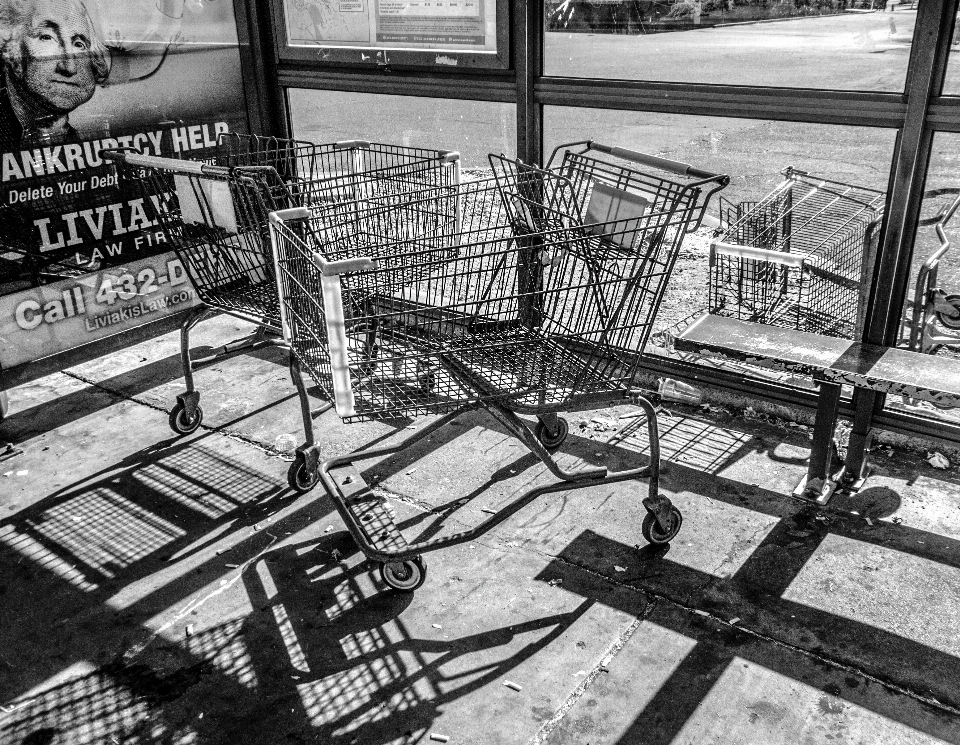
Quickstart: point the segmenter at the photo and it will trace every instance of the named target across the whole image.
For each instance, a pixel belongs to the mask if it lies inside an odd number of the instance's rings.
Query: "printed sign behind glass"
[[[283,0],[289,46],[346,47],[361,47],[385,49],[415,49],[496,52],[496,0]]]
[[[218,133],[246,129],[245,105],[236,26],[230,0],[0,0],[0,279],[0,366],[6,367],[84,343],[193,303],[194,298],[156,220],[156,205],[165,195],[145,194],[124,183],[100,155],[105,148],[132,148],[147,154],[181,158],[211,158]]]

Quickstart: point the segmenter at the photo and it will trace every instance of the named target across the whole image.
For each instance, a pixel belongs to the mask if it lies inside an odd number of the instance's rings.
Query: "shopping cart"
[[[659,446],[655,409],[632,382],[684,235],[698,227],[710,198],[727,184],[729,178],[633,151],[583,141],[556,149],[546,170],[491,155],[495,176],[444,189],[410,192],[362,202],[341,203],[319,214],[298,208],[270,216],[285,337],[292,347],[292,366],[306,370],[346,422],[446,412],[444,416],[397,446],[362,451],[319,463],[303,381],[297,379],[306,436],[289,471],[290,483],[303,490],[321,479],[365,556],[379,562],[382,580],[394,589],[411,591],[423,584],[426,566],[421,554],[470,540],[488,531],[541,494],[581,480],[649,478],[642,532],[651,543],[666,543],[678,532],[683,516],[658,490]],[[468,409],[481,405],[540,458],[561,483],[528,492],[472,529],[408,544],[352,463],[383,456],[413,445]],[[648,465],[611,474],[604,468],[562,469],[550,453],[561,445],[570,429],[558,412],[592,408],[613,401],[635,401],[646,415],[651,457]],[[445,223],[453,199],[459,204],[456,241],[425,242],[421,226]],[[532,431],[517,414],[534,414],[539,422]],[[671,178],[638,170],[639,165],[665,170]]]
[[[127,151],[104,152],[104,157],[117,163],[127,183],[136,182],[144,194],[147,217],[160,225],[167,241],[183,264],[201,303],[187,315],[181,326],[181,358],[186,387],[168,416],[171,429],[185,435],[198,429],[204,417],[192,373],[199,367],[191,358],[189,333],[204,318],[221,311],[258,325],[252,338],[223,346],[218,355],[206,358],[207,365],[226,354],[282,343],[276,284],[269,248],[268,212],[306,205],[318,209],[333,203],[424,186],[456,183],[459,179],[459,155],[455,152],[409,148],[354,140],[322,145],[268,137],[228,134],[219,137],[215,164],[155,157]]]
[[[919,220],[920,227],[933,225],[939,245],[923,263],[918,273],[907,321],[903,328],[901,340],[910,350],[934,354],[942,347],[960,347],[960,294],[949,294],[940,287],[939,276],[940,265],[952,245],[945,229],[960,206],[960,188],[943,188],[928,191],[924,195],[925,202],[940,200],[944,197],[953,197],[950,201],[942,205],[935,215]]]
[[[709,312],[751,321],[845,338],[854,338],[862,326],[885,199],[884,192],[817,177],[789,166],[783,172],[784,179],[772,192],[758,202],[743,202],[721,210],[723,225],[710,247]]]

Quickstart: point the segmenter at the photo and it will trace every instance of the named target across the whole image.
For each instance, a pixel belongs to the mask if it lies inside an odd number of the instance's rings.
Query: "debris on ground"
[[[433,625],[432,623],[432,627],[436,629],[442,629],[442,626],[439,624],[434,623]]]
[[[898,525],[903,523],[903,519],[900,517],[893,517],[892,520],[893,523]]]
[[[951,464],[948,458],[941,453],[936,451],[928,453],[927,462],[933,467],[939,469],[948,469]]]
[[[444,743],[448,742],[450,738],[448,736],[436,733],[431,733],[429,739],[433,741]]]
[[[614,570],[617,572],[627,572],[626,568],[618,565],[614,565]]]
[[[11,443],[0,443],[0,460],[5,460],[23,454],[24,450],[13,447],[15,446]]]
[[[611,419],[604,417],[593,417],[590,421],[593,430],[602,432],[617,428],[616,423]]]
[[[547,585],[554,587],[560,585],[564,581],[560,578],[556,578],[549,581]]]
[[[510,681],[503,681],[502,685],[511,689],[518,692],[522,691],[522,686],[514,682]]]

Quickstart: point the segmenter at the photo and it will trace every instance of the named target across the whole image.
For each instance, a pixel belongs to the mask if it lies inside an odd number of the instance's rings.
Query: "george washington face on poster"
[[[2,58],[2,79],[0,83],[0,150],[42,142],[49,143],[75,138],[77,134],[69,120],[70,113],[93,97],[96,87],[108,79],[110,68],[110,57],[100,29],[84,0],[5,0],[0,7],[0,54]]]

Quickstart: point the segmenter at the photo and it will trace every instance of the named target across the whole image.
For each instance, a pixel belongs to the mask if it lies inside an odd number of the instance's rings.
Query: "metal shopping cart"
[[[272,231],[284,333],[292,348],[292,366],[304,368],[335,405],[344,422],[444,412],[448,413],[398,446],[361,451],[320,463],[303,382],[296,377],[307,437],[290,469],[290,483],[307,489],[320,478],[365,556],[380,563],[381,578],[393,589],[413,591],[423,583],[427,569],[421,554],[470,540],[494,527],[544,492],[581,480],[649,478],[642,532],[651,543],[667,543],[680,530],[681,514],[658,490],[659,446],[655,409],[632,382],[684,235],[698,227],[710,198],[727,184],[729,178],[633,151],[583,141],[556,149],[546,170],[491,155],[495,176],[440,190],[421,190],[335,206],[318,214],[299,208],[272,215]],[[422,440],[467,409],[480,405],[539,457],[560,483],[528,492],[472,529],[408,544],[353,465],[355,461],[385,456]],[[562,469],[550,454],[564,442],[569,427],[557,412],[591,408],[603,403],[633,400],[646,414],[651,463],[612,474],[604,468]],[[452,200],[458,202],[456,240],[425,241],[424,225],[444,225]],[[517,414],[534,414],[539,422],[532,431]],[[642,171],[638,165],[667,171],[669,177]]]
[[[950,201],[943,203],[934,215],[919,220],[920,227],[934,225],[938,245],[923,263],[919,271],[900,342],[913,351],[934,354],[942,347],[960,347],[960,294],[947,293],[940,286],[939,273],[940,265],[952,245],[946,229],[960,206],[960,188],[943,188],[928,191],[924,195],[925,202],[939,202],[945,197],[951,197]]]
[[[299,141],[228,133],[218,139],[216,165],[115,151],[103,155],[119,165],[126,181],[135,183],[143,190],[148,219],[157,221],[185,269],[201,302],[181,324],[181,358],[186,386],[169,415],[170,428],[183,435],[198,429],[204,416],[192,375],[197,366],[191,358],[189,333],[203,318],[220,311],[257,324],[253,338],[222,347],[222,355],[280,342],[280,317],[267,227],[269,211],[306,205],[318,209],[328,204],[423,186],[453,184],[459,180],[459,155],[453,152],[353,141],[319,145]]]
[[[758,202],[744,202],[722,209],[722,226],[710,250],[709,313],[845,338],[854,338],[862,325],[885,198],[884,192],[821,178],[788,166],[783,172],[784,179],[772,192]]]

